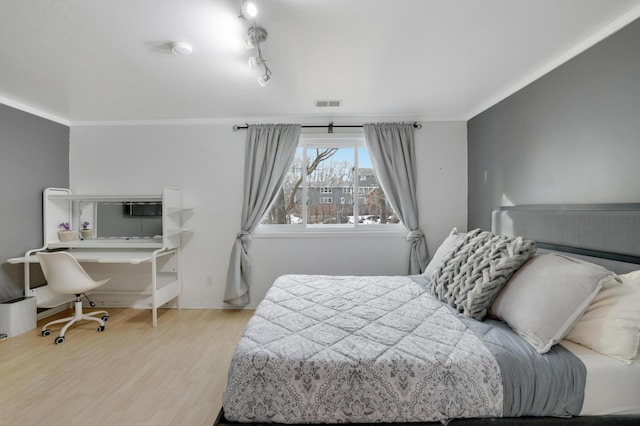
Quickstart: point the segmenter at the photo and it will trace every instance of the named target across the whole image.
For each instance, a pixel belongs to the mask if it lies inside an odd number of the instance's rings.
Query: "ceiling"
[[[248,52],[242,45],[249,23],[238,18],[242,0],[1,0],[0,5],[0,102],[69,125],[103,122],[173,120],[224,120],[278,117],[333,117],[337,120],[370,116],[413,116],[428,120],[467,120],[640,16],[640,0],[254,0],[260,11],[256,22],[270,33],[261,50],[274,76],[265,88],[257,84],[258,72],[247,67]],[[175,56],[167,46],[174,41],[191,43],[194,52],[188,56]],[[317,108],[314,100],[341,100],[341,107]]]

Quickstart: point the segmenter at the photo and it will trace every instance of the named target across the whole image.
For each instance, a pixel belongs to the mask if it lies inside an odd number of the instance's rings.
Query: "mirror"
[[[80,202],[80,224],[88,223],[87,227],[94,230],[95,238],[148,238],[162,236],[162,203],[137,202]]]

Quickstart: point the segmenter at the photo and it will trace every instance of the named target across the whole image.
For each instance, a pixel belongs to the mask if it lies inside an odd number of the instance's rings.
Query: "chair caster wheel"
[[[106,322],[107,321],[109,320],[109,316],[107,315],[106,315],[101,318],[101,319]]]
[[[99,332],[103,332],[105,328],[106,327],[102,325],[98,327],[97,330]]]
[[[46,337],[47,336],[51,335],[51,330],[47,329],[41,331],[42,336]]]
[[[58,336],[55,340],[55,344],[60,344],[64,342],[65,338],[62,336]]]

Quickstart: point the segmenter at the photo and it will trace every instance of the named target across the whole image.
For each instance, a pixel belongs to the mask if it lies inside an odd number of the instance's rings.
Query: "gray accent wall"
[[[0,269],[0,301],[23,296],[23,270],[21,265],[8,265],[7,259],[24,255],[26,250],[42,246],[42,190],[47,187],[69,187],[69,127],[4,105],[0,104],[0,261],[2,265]]]
[[[467,123],[468,141],[468,228],[490,229],[491,210],[498,205],[527,204],[619,203],[640,201],[640,20],[637,20],[499,103],[476,116]]]

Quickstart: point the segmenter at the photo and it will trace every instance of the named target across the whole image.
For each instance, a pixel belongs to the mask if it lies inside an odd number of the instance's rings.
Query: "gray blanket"
[[[257,309],[237,347],[231,365],[227,387],[223,395],[223,405],[227,420],[245,422],[310,423],[375,422],[411,422],[442,421],[453,418],[513,416],[518,414],[555,415],[578,414],[579,410],[559,411],[537,401],[580,395],[579,379],[566,384],[567,388],[551,395],[534,380],[533,389],[539,396],[530,397],[531,384],[521,387],[524,399],[512,393],[522,372],[512,366],[519,364],[498,350],[503,345],[509,345],[510,339],[494,338],[497,333],[464,322],[454,309],[438,300],[410,277],[347,277],[288,275],[277,279]],[[481,338],[487,338],[494,343],[484,344]],[[516,355],[521,349],[506,350]],[[560,401],[559,406],[570,405]]]
[[[540,354],[520,336],[515,333],[504,322],[488,319],[483,322],[475,321],[460,315],[460,319],[481,338],[495,357],[500,367],[503,379],[504,395],[504,417],[539,416],[570,417],[580,413],[584,398],[584,389],[586,378],[586,367],[573,353],[560,345],[555,346],[545,354]]]

